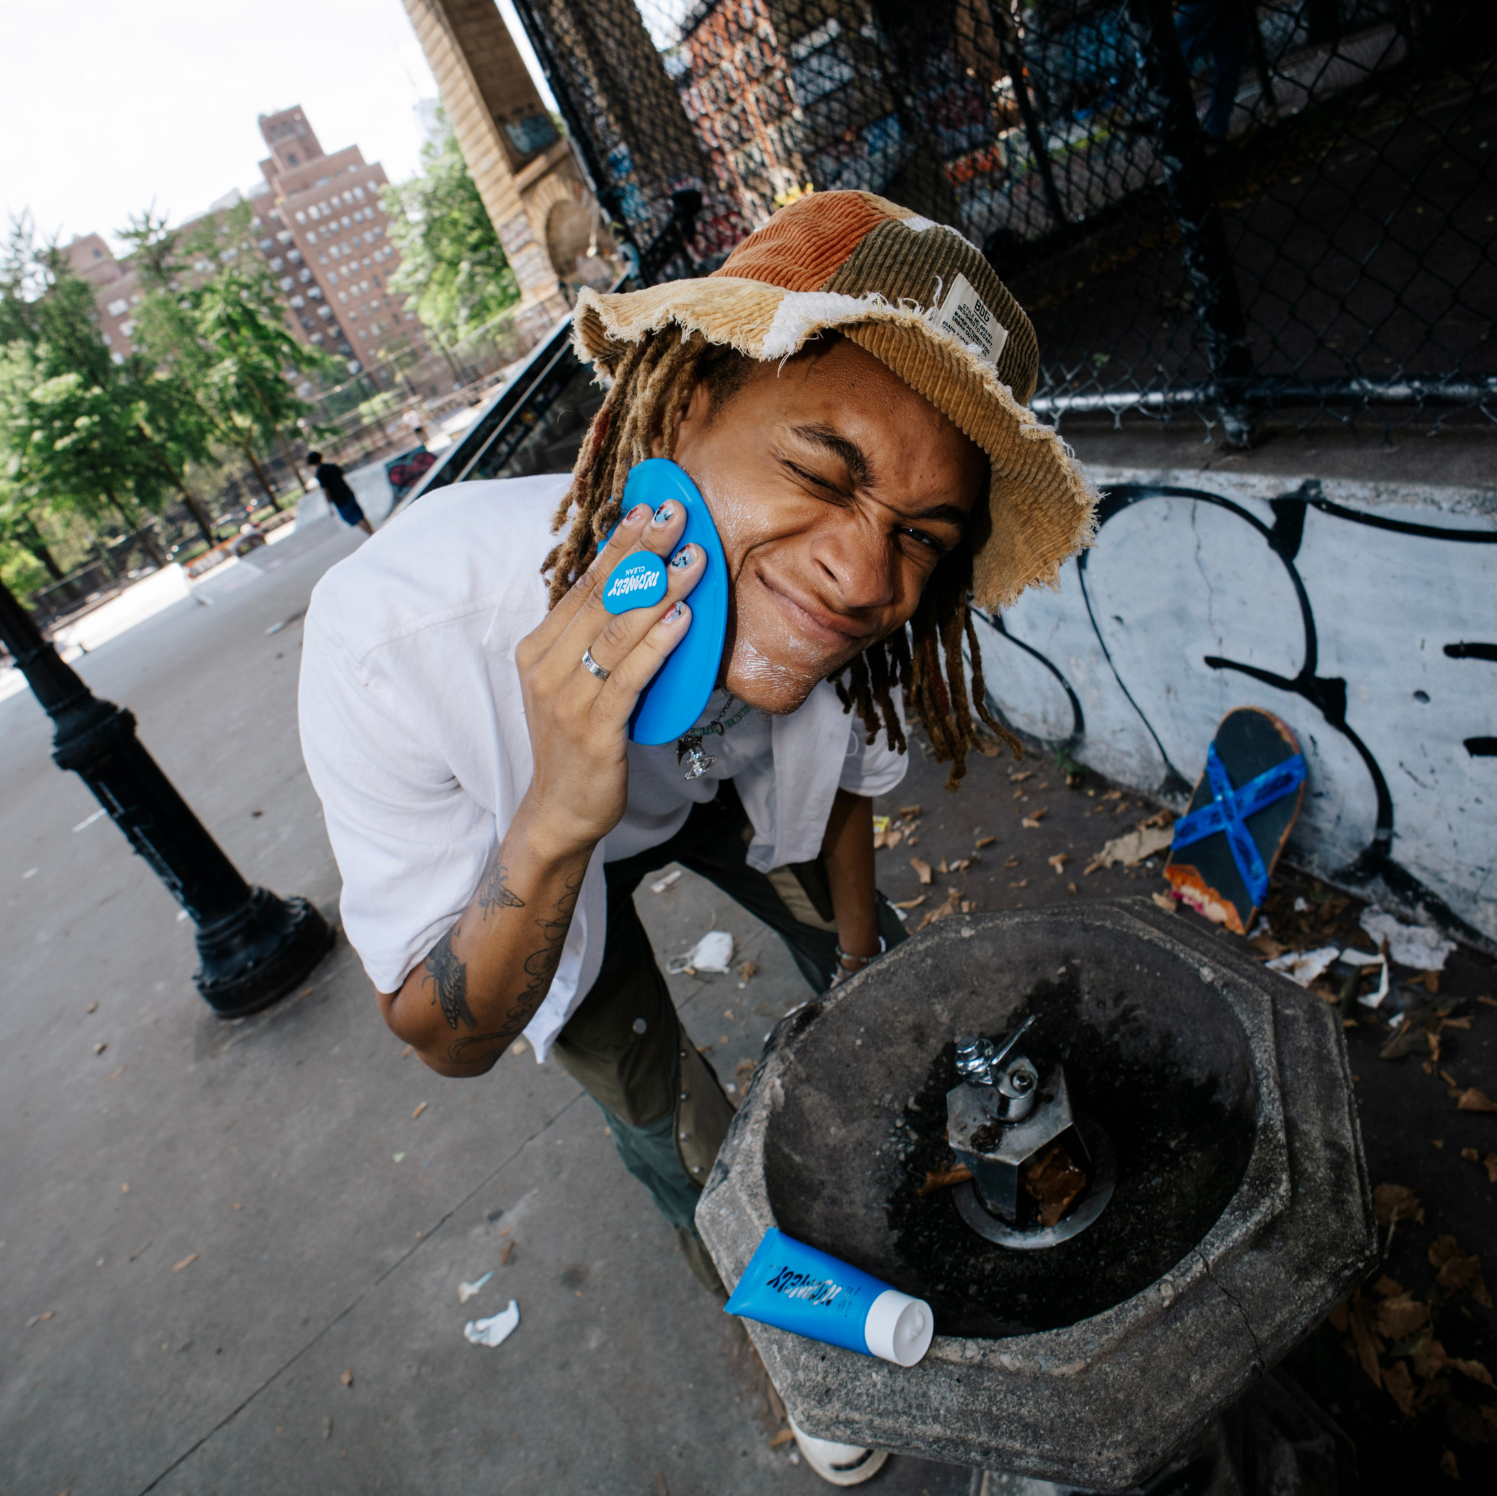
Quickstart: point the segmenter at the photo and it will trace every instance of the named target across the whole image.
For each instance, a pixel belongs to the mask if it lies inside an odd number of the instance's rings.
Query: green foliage
[[[202,461],[202,453],[192,447],[215,441],[241,452],[252,461],[308,408],[287,380],[291,373],[331,374],[341,366],[328,355],[300,343],[285,324],[283,307],[268,266],[254,253],[250,242],[252,207],[243,202],[217,220],[204,220],[185,236],[171,232],[148,214],[133,222],[126,236],[134,245],[148,289],[137,318],[139,342],[161,376],[151,409],[166,441],[175,440],[183,457]],[[214,266],[209,273],[196,269],[205,262]]]
[[[142,400],[137,369],[114,364],[98,330],[92,287],[71,273],[56,246],[37,247],[24,223],[13,226],[0,276],[0,464],[10,531],[48,511],[83,515],[95,523],[118,522],[134,530],[143,512],[162,508],[168,484],[139,428]]]
[[[494,319],[519,300],[519,288],[504,251],[450,128],[441,137],[422,146],[422,171],[406,183],[387,186],[381,194],[390,219],[389,235],[403,259],[388,283],[393,294],[406,296],[405,308],[415,310],[426,327],[451,345]]]

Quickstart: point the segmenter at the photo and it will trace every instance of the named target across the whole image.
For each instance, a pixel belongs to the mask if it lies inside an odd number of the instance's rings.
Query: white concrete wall
[[[1109,471],[1092,473],[1105,493],[1097,546],[1065,569],[1059,593],[1030,593],[1000,621],[979,624],[988,692],[1012,725],[1130,786],[1180,806],[1201,770],[1215,723],[1232,707],[1253,704],[1275,712],[1295,730],[1306,758],[1310,788],[1288,855],[1331,881],[1440,920],[1485,944],[1497,945],[1497,758],[1468,748],[1466,740],[1497,737],[1497,660],[1448,655],[1447,645],[1497,645],[1497,492],[1329,483],[1302,488],[1285,479]]]

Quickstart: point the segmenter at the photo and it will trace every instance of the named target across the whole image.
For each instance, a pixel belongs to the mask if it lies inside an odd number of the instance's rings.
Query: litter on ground
[[[485,1284],[493,1277],[493,1269],[491,1269],[474,1282],[461,1282],[458,1287],[458,1296],[461,1303],[465,1303],[471,1298],[477,1295]]]
[[[676,869],[655,882],[651,884],[651,892],[657,894],[663,893],[683,876],[680,869]]]
[[[698,972],[727,973],[731,968],[734,949],[734,939],[730,932],[712,930],[700,938],[690,951],[669,961],[666,968],[669,974],[693,974]]]
[[[1359,921],[1362,929],[1379,945],[1386,939],[1389,958],[1398,964],[1423,971],[1439,971],[1443,969],[1446,959],[1455,949],[1455,942],[1444,937],[1431,927],[1405,924],[1373,904],[1363,911]]]
[[[465,1338],[472,1344],[497,1348],[519,1325],[519,1313],[517,1301],[512,1298],[506,1309],[491,1318],[468,1322],[464,1329]]]

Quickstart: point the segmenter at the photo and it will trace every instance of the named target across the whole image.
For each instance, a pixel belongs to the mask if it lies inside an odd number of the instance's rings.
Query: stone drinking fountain
[[[696,1223],[730,1289],[771,1225],[932,1303],[938,1335],[924,1361],[909,1370],[748,1321],[746,1325],[791,1416],[811,1435],[1100,1491],[1126,1491],[1190,1448],[1361,1280],[1376,1253],[1371,1204],[1337,1009],[1230,949],[1223,939],[1142,900],[950,919],[778,1024],[699,1204]]]

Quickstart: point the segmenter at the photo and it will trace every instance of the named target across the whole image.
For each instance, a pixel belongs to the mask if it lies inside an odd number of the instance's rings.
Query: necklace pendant
[[[691,780],[701,777],[716,763],[715,757],[705,754],[699,742],[690,746],[684,757],[684,779]]]

